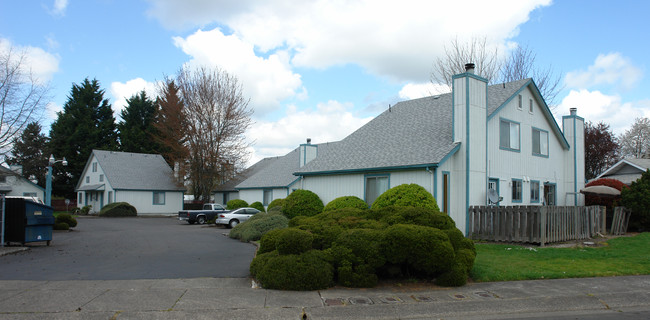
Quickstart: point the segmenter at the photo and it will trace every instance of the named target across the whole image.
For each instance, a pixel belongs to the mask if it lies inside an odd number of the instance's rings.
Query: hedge
[[[331,201],[324,207],[323,212],[331,211],[346,208],[355,208],[359,209],[364,210],[368,209],[368,206],[365,201],[355,196],[346,196],[340,197],[335,199]]]
[[[244,207],[248,207],[248,203],[246,201],[239,199],[234,199],[227,202],[227,209],[229,210],[233,210]]]
[[[422,207],[438,211],[440,211],[438,206],[434,197],[421,186],[416,184],[402,184],[386,191],[376,199],[372,205],[373,210],[374,209],[391,206],[401,206]]]
[[[128,203],[126,202],[114,202],[103,207],[99,213],[99,216],[108,217],[118,217],[137,216],[137,209]]]
[[[322,212],[324,207],[321,199],[314,192],[307,190],[300,189],[292,192],[284,201],[282,207],[282,212],[290,219],[297,216],[313,216]]]
[[[77,226],[77,220],[69,214],[65,213],[61,213],[56,216],[55,220],[55,224],[63,223],[67,224],[69,228],[73,228]],[[67,229],[68,228],[64,229],[67,230]]]
[[[261,212],[266,212],[266,211],[263,204],[261,202],[257,201],[258,202],[254,202],[249,206],[252,208],[258,209]]]
[[[256,214],[246,221],[235,226],[230,232],[229,237],[234,239],[238,239],[244,242],[255,241],[260,240],[263,235],[272,230],[287,228],[289,219],[280,213],[259,213]]]
[[[267,209],[269,212],[272,208],[279,207],[281,211],[283,205],[284,199],[285,198],[279,198],[271,201],[267,207]]]

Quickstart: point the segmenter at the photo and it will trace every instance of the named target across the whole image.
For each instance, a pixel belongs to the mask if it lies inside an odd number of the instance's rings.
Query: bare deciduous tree
[[[21,134],[27,124],[38,119],[41,115],[48,98],[49,87],[36,79],[27,65],[26,56],[26,52],[15,52],[13,48],[10,48],[6,51],[0,52],[0,153],[4,153],[9,150],[6,148],[12,143],[17,136]]]
[[[474,37],[467,42],[461,42],[456,38],[450,42],[450,46],[445,46],[445,54],[435,60],[430,79],[433,84],[445,84],[451,89],[453,75],[465,72],[465,63],[472,63],[476,65],[476,74],[488,80],[489,84],[514,81],[529,78],[533,78],[547,104],[553,109],[556,97],[561,89],[561,77],[555,74],[550,66],[545,69],[538,68],[535,64],[536,55],[527,47],[519,46],[503,59],[499,58],[499,53],[497,49],[492,50],[488,48],[487,37]]]
[[[181,98],[184,104],[187,137],[189,174],[195,198],[205,201],[209,200],[211,192],[217,186],[225,172],[231,168],[243,166],[247,160],[249,144],[246,140],[244,134],[251,124],[252,111],[248,107],[249,101],[244,98],[241,85],[236,77],[222,70],[202,68],[192,70],[184,67],[179,73],[177,81]]]
[[[491,83],[496,80],[499,75],[499,71],[501,68],[501,63],[498,58],[498,51],[496,47],[494,50],[489,50],[487,46],[487,38],[474,37],[466,43],[461,42],[456,38],[450,42],[450,45],[444,47],[445,55],[436,59],[431,77],[431,83],[446,84],[451,89],[453,75],[465,72],[465,63],[473,63],[476,65],[476,74],[487,79]]]
[[[640,158],[649,156],[650,150],[650,119],[646,118],[636,118],[634,123],[630,129],[625,131],[619,138],[621,148],[621,152],[624,157]]]

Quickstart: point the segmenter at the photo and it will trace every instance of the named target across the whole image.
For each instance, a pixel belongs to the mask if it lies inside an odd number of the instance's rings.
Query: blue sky
[[[536,53],[536,64],[541,67],[551,66],[562,78],[563,90],[556,100],[555,114],[558,119],[574,106],[587,121],[605,121],[618,135],[628,129],[636,117],[650,117],[650,96],[647,61],[650,1],[558,1],[542,0],[520,1],[334,1],[92,0],[50,0],[0,1],[0,51],[12,46],[27,52],[29,68],[41,79],[50,82],[52,98],[42,121],[47,130],[67,99],[71,86],[87,77],[99,80],[117,115],[124,105],[124,100],[142,89],[153,95],[156,81],[175,73],[185,64],[192,66],[217,66],[239,77],[253,110],[255,123],[247,135],[252,143],[251,162],[265,157],[285,154],[309,137],[316,143],[339,140],[397,101],[420,97],[431,92],[434,87],[429,81],[433,63],[453,38],[465,39],[486,36],[489,44],[503,55],[518,45],[526,45]]]

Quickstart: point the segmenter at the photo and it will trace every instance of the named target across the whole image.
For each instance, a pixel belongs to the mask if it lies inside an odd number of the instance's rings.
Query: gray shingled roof
[[[278,158],[272,163],[262,170],[251,176],[236,186],[237,189],[254,188],[287,187],[292,183],[297,180],[297,177],[292,174],[300,169],[299,153],[299,149],[298,147],[284,156]],[[338,142],[331,142],[329,143],[317,144],[318,152],[317,159],[328,154],[330,150],[334,149]]]
[[[93,153],[104,173],[106,179],[114,189],[129,190],[151,190],[182,191],[186,188],[176,185],[173,175],[173,171],[169,166],[161,155],[155,154],[148,154],[93,150]]]
[[[270,158],[265,158],[259,161],[250,167],[244,170],[231,179],[225,183],[218,186],[215,190],[215,192],[231,192],[236,191],[236,186],[244,181],[267,167],[281,157],[268,157]]]
[[[406,101],[398,103],[338,143],[337,146],[324,155],[320,155],[307,165],[296,172],[297,176],[320,173],[363,170],[373,169],[377,170],[410,167],[422,167],[439,163],[459,145],[452,141],[452,93]],[[530,78],[509,83],[488,86],[488,110],[490,114],[494,112],[528,82]]]
[[[650,168],[650,159],[640,158],[633,158],[629,159],[624,159],[638,166],[646,169]]]

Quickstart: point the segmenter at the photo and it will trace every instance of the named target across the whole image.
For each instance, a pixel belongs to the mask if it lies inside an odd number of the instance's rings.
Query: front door
[[[556,206],[556,184],[546,183],[544,185],[544,204],[547,205],[552,206]]]

